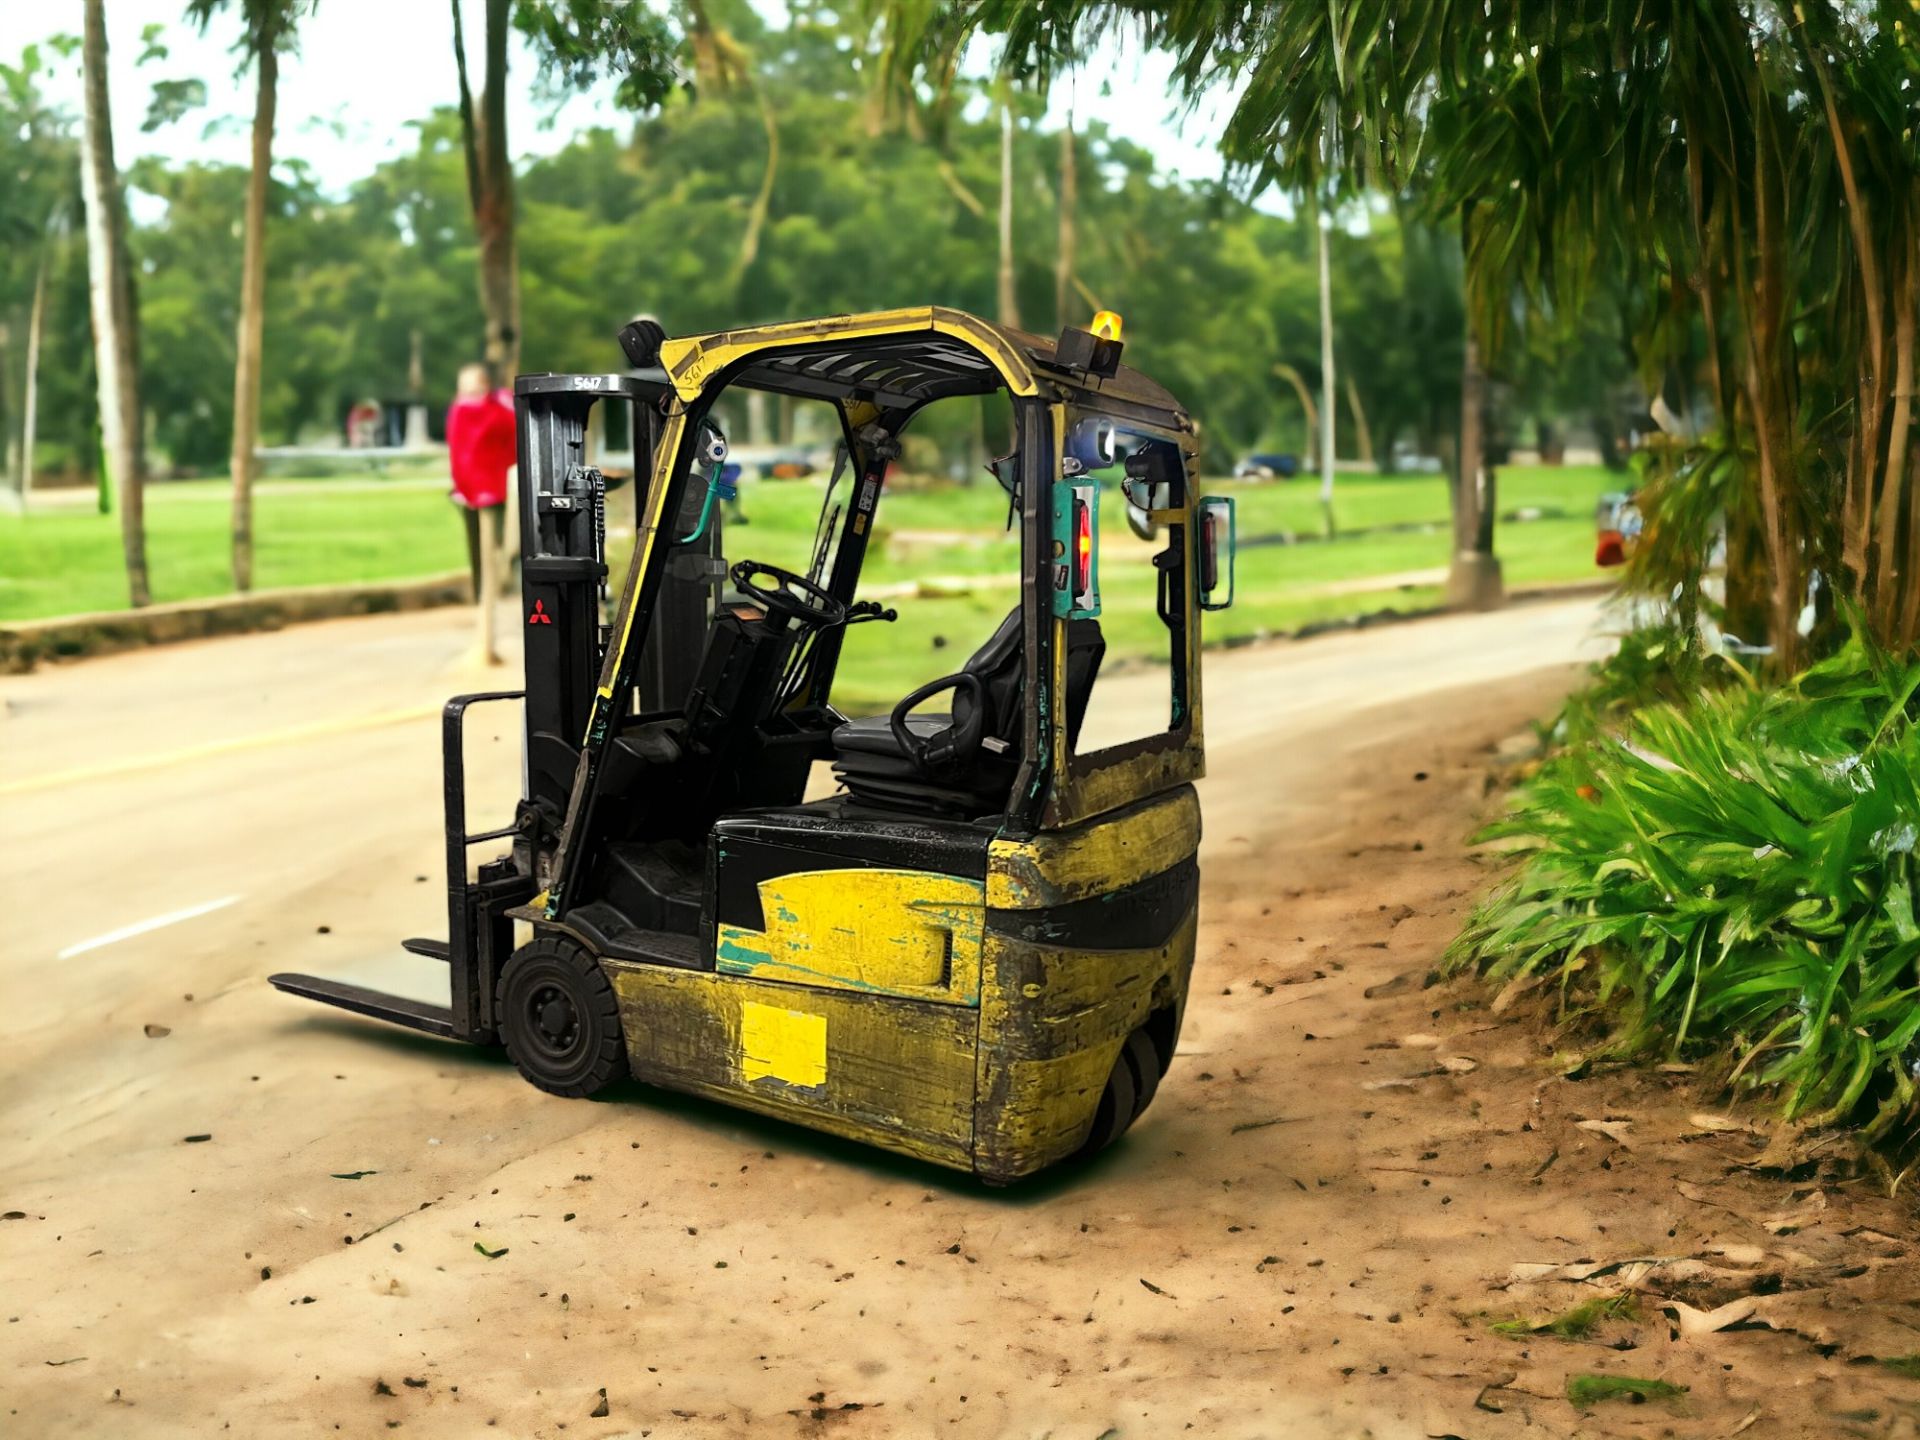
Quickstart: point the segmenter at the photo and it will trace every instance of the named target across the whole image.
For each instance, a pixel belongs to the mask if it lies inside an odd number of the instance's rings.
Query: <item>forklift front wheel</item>
[[[624,1040],[615,993],[595,957],[575,942],[555,935],[535,939],[512,954],[498,987],[499,1028],[509,1056],[526,1079],[546,1092],[569,1097],[590,1097],[628,1074]]]

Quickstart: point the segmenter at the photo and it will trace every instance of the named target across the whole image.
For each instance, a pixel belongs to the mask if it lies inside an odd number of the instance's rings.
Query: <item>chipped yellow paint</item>
[[[995,909],[1033,909],[1068,903],[1117,890],[1164,871],[1196,852],[1201,831],[1198,799],[1191,787],[1184,787],[1068,829],[1037,832],[1030,840],[996,839],[990,846],[986,902]]]
[[[827,1023],[824,1015],[747,1001],[742,1005],[740,1025],[740,1071],[747,1084],[767,1078],[803,1088],[823,1087],[827,1078]]]
[[[821,1018],[825,1047],[823,1080],[811,1087],[745,1079],[741,1062],[749,1006],[785,1013],[794,1007],[794,987],[757,978],[603,958],[618,1001],[632,1074],[645,1083],[705,1096],[960,1170],[971,1169],[979,1011],[961,1006],[825,989],[806,992],[804,1013]]]
[[[661,347],[661,362],[678,394],[689,403],[699,397],[714,374],[759,352],[786,349],[811,343],[843,341],[928,331],[953,337],[973,346],[995,367],[1009,392],[1024,397],[1038,393],[1032,370],[1018,346],[998,327],[960,311],[934,305],[887,311],[824,317],[665,340]]]
[[[758,889],[766,931],[728,924],[717,926],[716,964],[722,972],[798,984],[966,1004],[977,1003],[986,888],[981,881],[911,870],[840,869],[791,873],[760,882]]]
[[[1126,1039],[1156,1011],[1171,1010],[1175,1029],[1183,1011],[1195,948],[1198,908],[1192,908],[1165,945],[1140,950],[1088,951],[1030,943],[997,933],[990,935],[984,963],[973,1169],[986,1178],[1005,1181],[1031,1174],[1076,1152],[1094,1122],[1103,1087]]]

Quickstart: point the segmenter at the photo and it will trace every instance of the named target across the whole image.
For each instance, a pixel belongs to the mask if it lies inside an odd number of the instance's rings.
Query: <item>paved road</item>
[[[480,1260],[467,1240],[506,1244],[515,1222],[484,1207],[505,1189],[526,1213],[559,1209],[551,1187],[578,1183],[585,1218],[595,1165],[646,1164],[589,1244],[568,1225],[545,1254],[567,1257],[576,1298],[593,1290],[599,1317],[576,1328],[630,1337],[620,1387],[632,1403],[660,1357],[802,1377],[827,1349],[766,1358],[778,1326],[750,1323],[734,1356],[677,1354],[678,1333],[632,1312],[695,1305],[718,1260],[690,1240],[689,1214],[777,1148],[797,1166],[750,1203],[805,1215],[811,1239],[883,1281],[862,1247],[898,1200],[990,1214],[997,1201],[929,1174],[714,1108],[657,1099],[601,1107],[540,1097],[496,1059],[328,1014],[272,992],[262,977],[284,968],[365,978],[425,995],[444,985],[443,968],[399,954],[399,936],[442,933],[437,706],[448,693],[514,682],[473,667],[465,615],[432,613],[338,622],[113,658],[0,681],[0,905],[13,920],[0,944],[0,1207],[28,1217],[0,1227],[0,1389],[43,1436],[111,1430],[122,1404],[121,1433],[263,1433],[323,1402],[341,1406],[480,1345],[496,1372],[451,1380],[520,1433],[551,1433],[541,1416],[586,1418],[574,1392],[612,1382],[566,1372],[566,1405],[534,1399],[565,1372],[566,1283]],[[1472,714],[1471,695],[1598,651],[1595,601],[1541,603],[1206,656],[1208,856],[1257,854],[1265,828],[1302,823],[1286,777],[1311,777],[1348,716],[1366,712],[1375,734],[1445,735],[1519,722],[1511,693],[1496,720]],[[504,712],[474,727],[475,823],[504,813],[517,786],[517,752]],[[1111,676],[1099,701],[1120,722],[1164,706],[1163,678],[1150,671]],[[999,1362],[993,1339],[970,1330],[948,1347],[962,1384],[973,1354],[981,1385]],[[894,1342],[838,1321],[875,1388]],[[400,1393],[414,1421],[431,1420],[424,1388]],[[448,1434],[479,1423],[472,1410],[441,1414]],[[1044,1192],[1026,1205],[1081,1205],[1070,1190]],[[888,1291],[868,1290],[859,1315],[886,1313]],[[761,1301],[782,1304],[783,1263]],[[456,1405],[437,1369],[430,1399]],[[1012,1276],[985,1298],[1012,1303]]]

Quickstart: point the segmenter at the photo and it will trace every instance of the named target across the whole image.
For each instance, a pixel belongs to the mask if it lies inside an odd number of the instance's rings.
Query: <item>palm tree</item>
[[[111,485],[118,494],[130,606],[138,608],[151,602],[145,546],[143,492],[145,465],[132,277],[127,255],[126,218],[112,144],[103,0],[85,0],[83,34],[84,110],[84,162],[82,171],[89,263],[89,287],[104,456]]]
[[[230,465],[232,480],[232,574],[236,591],[250,591],[253,580],[252,488],[256,478],[266,277],[265,235],[277,98],[279,50],[286,44],[305,5],[304,0],[240,0],[243,28],[241,47],[255,68],[256,92],[251,137],[251,163],[244,218],[241,296],[237,326],[232,439]],[[215,12],[224,8],[229,0],[190,0],[188,14],[205,30]]]
[[[1059,185],[1055,276],[1056,328],[1070,323],[1072,295],[1077,257],[1077,138],[1071,112],[1060,131]]]
[[[479,294],[485,321],[485,357],[497,381],[509,381],[517,371],[520,339],[519,307],[520,301],[515,230],[514,181],[507,136],[506,111],[507,48],[512,0],[486,0],[483,45],[483,82],[477,105],[470,84],[460,0],[450,0],[467,180],[477,241]]]
[[[1003,77],[997,88],[1001,130],[998,223],[997,319],[1002,326],[1020,328],[1013,243],[1014,219],[1014,127],[1011,86]]]
[[[1715,423],[1703,438],[1670,450],[1673,476],[1716,474],[1715,455],[1742,479],[1725,514],[1730,553],[1759,557],[1767,634],[1778,666],[1791,667],[1802,644],[1798,621],[1816,573],[1889,645],[1911,650],[1920,631],[1920,511],[1912,404],[1920,273],[1911,242],[1920,213],[1920,155],[1910,96],[1920,77],[1920,46],[1909,7],[1890,0],[1744,0],[1675,7],[1655,26],[1638,0],[1434,0],[1418,6],[1383,0],[1327,0],[1326,4],[1162,5],[1153,0],[982,0],[965,11],[970,24],[1003,35],[1005,64],[1042,73],[1086,53],[1118,24],[1173,53],[1178,83],[1195,93],[1225,76],[1244,82],[1225,133],[1228,154],[1301,191],[1322,160],[1342,187],[1414,195],[1428,217],[1451,217],[1464,231],[1473,349],[1484,363],[1504,353],[1522,307],[1573,313],[1598,278],[1622,273],[1671,303],[1646,307],[1634,340],[1650,383],[1658,378],[1676,325],[1703,327]],[[1478,513],[1456,515],[1468,539],[1487,532],[1491,506],[1474,449],[1474,371],[1465,376],[1457,494]],[[1682,543],[1673,552],[1701,556],[1711,547]]]
[[[1320,457],[1322,522],[1325,535],[1332,539],[1336,529],[1333,504],[1336,455],[1336,397],[1330,254],[1331,213],[1316,206],[1314,216],[1318,248],[1318,281],[1322,376]]]

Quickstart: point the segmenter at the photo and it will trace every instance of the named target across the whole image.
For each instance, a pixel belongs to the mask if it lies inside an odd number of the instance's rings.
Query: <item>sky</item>
[[[304,160],[323,187],[335,193],[413,144],[408,124],[458,96],[446,0],[324,0],[302,26],[299,53],[281,66],[275,160]],[[204,36],[184,17],[185,0],[112,0],[106,5],[113,128],[117,161],[123,169],[142,154],[247,165],[252,93],[251,80],[236,73],[237,21],[217,15]],[[1100,80],[1074,76],[1054,86],[1048,122],[1100,122],[1152,152],[1165,173],[1185,179],[1216,179],[1223,171],[1216,145],[1225,114],[1224,94],[1183,116],[1171,100],[1170,61],[1138,48],[1114,62]],[[630,123],[612,101],[610,83],[570,98],[556,112],[533,95],[534,61],[517,34],[510,62],[509,136],[516,156],[551,153],[582,129]],[[26,45],[82,28],[81,0],[0,0],[0,58],[12,63]],[[155,80],[191,77],[207,81],[210,103],[178,123],[144,135],[140,129]],[[64,62],[43,46],[44,91],[77,115],[82,107],[78,55]],[[473,66],[484,27],[478,0],[461,0]],[[141,65],[143,30],[157,24],[169,55]],[[771,19],[782,16],[779,0],[754,0]]]

